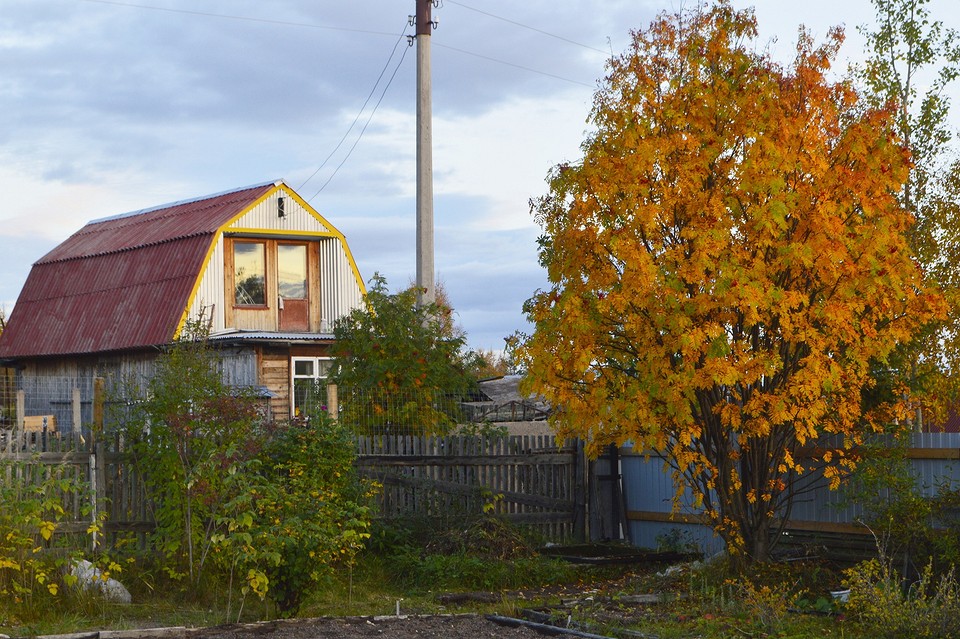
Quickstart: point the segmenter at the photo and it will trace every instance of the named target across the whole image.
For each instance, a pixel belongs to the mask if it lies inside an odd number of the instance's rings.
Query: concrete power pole
[[[430,52],[430,39],[433,26],[431,14],[433,0],[416,0],[417,87],[417,144],[416,148],[417,168],[416,202],[417,212],[417,239],[416,248],[417,268],[416,273],[417,299],[420,307],[435,302],[434,247],[432,133],[431,61]]]

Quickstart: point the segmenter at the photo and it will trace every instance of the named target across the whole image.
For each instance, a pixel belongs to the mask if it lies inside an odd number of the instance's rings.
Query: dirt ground
[[[477,615],[453,615],[449,616],[435,616],[336,618],[302,619],[296,620],[222,626],[188,631],[186,639],[310,639],[331,638],[354,639],[365,637],[380,637],[392,639],[434,638],[451,639],[476,639],[495,638],[518,639],[542,639],[546,635],[535,629],[528,627],[512,627],[500,624]]]

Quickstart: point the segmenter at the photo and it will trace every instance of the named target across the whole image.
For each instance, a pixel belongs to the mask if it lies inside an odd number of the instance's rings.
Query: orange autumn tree
[[[826,76],[843,36],[834,30],[820,47],[801,31],[793,63],[781,67],[751,45],[758,32],[754,15],[723,2],[713,8],[660,16],[645,32],[634,33],[630,50],[609,62],[609,73],[596,95],[590,120],[596,129],[582,145],[583,161],[553,169],[549,194],[531,203],[542,229],[539,257],[552,285],[529,300],[524,308],[535,329],[518,348],[528,372],[525,391],[542,395],[556,407],[553,422],[560,436],[583,436],[594,456],[611,443],[664,452],[674,475],[678,504],[685,487],[690,487],[712,526],[741,560],[766,560],[777,537],[770,530],[788,514],[791,499],[808,488],[819,467],[836,487],[842,472],[854,464],[848,452],[881,418],[862,411],[861,393],[870,383],[870,361],[880,361],[940,308],[939,298],[926,292],[904,236],[914,222],[895,197],[908,172],[908,155],[892,133],[889,111],[865,106],[849,84],[831,82]],[[827,434],[842,443],[826,448],[812,445]]]

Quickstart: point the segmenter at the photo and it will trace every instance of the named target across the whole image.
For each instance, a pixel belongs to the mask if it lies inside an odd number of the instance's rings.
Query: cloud
[[[0,303],[10,308],[33,262],[91,219],[283,177],[345,234],[365,278],[380,270],[394,287],[407,284],[415,270],[415,50],[401,37],[414,1],[320,2],[240,0],[157,0],[149,9],[91,0],[5,0],[0,17],[0,187],[6,195],[0,209]],[[433,14],[441,22],[431,38],[433,100],[436,272],[444,279],[472,343],[500,349],[502,337],[525,325],[520,306],[546,279],[536,257],[537,228],[529,212],[528,200],[546,193],[545,177],[552,165],[578,159],[594,90],[609,53],[620,54],[629,44],[629,29],[644,29],[659,10],[679,8],[672,0],[524,0],[447,0]],[[775,56],[790,58],[799,22],[806,21],[820,39],[829,25],[846,21],[850,40],[843,55],[861,54],[852,26],[871,20],[870,0],[852,0],[841,7],[823,0],[787,7],[781,0],[735,1],[737,7],[756,3],[762,42],[776,34]],[[934,14],[948,21],[956,12],[952,0],[939,0]],[[356,118],[357,124],[323,168],[318,169]]]

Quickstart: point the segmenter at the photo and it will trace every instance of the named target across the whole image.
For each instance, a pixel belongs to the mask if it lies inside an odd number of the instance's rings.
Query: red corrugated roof
[[[230,192],[91,222],[34,264],[0,340],[0,359],[89,353],[156,346],[171,342],[216,231],[274,187],[273,182]]]

